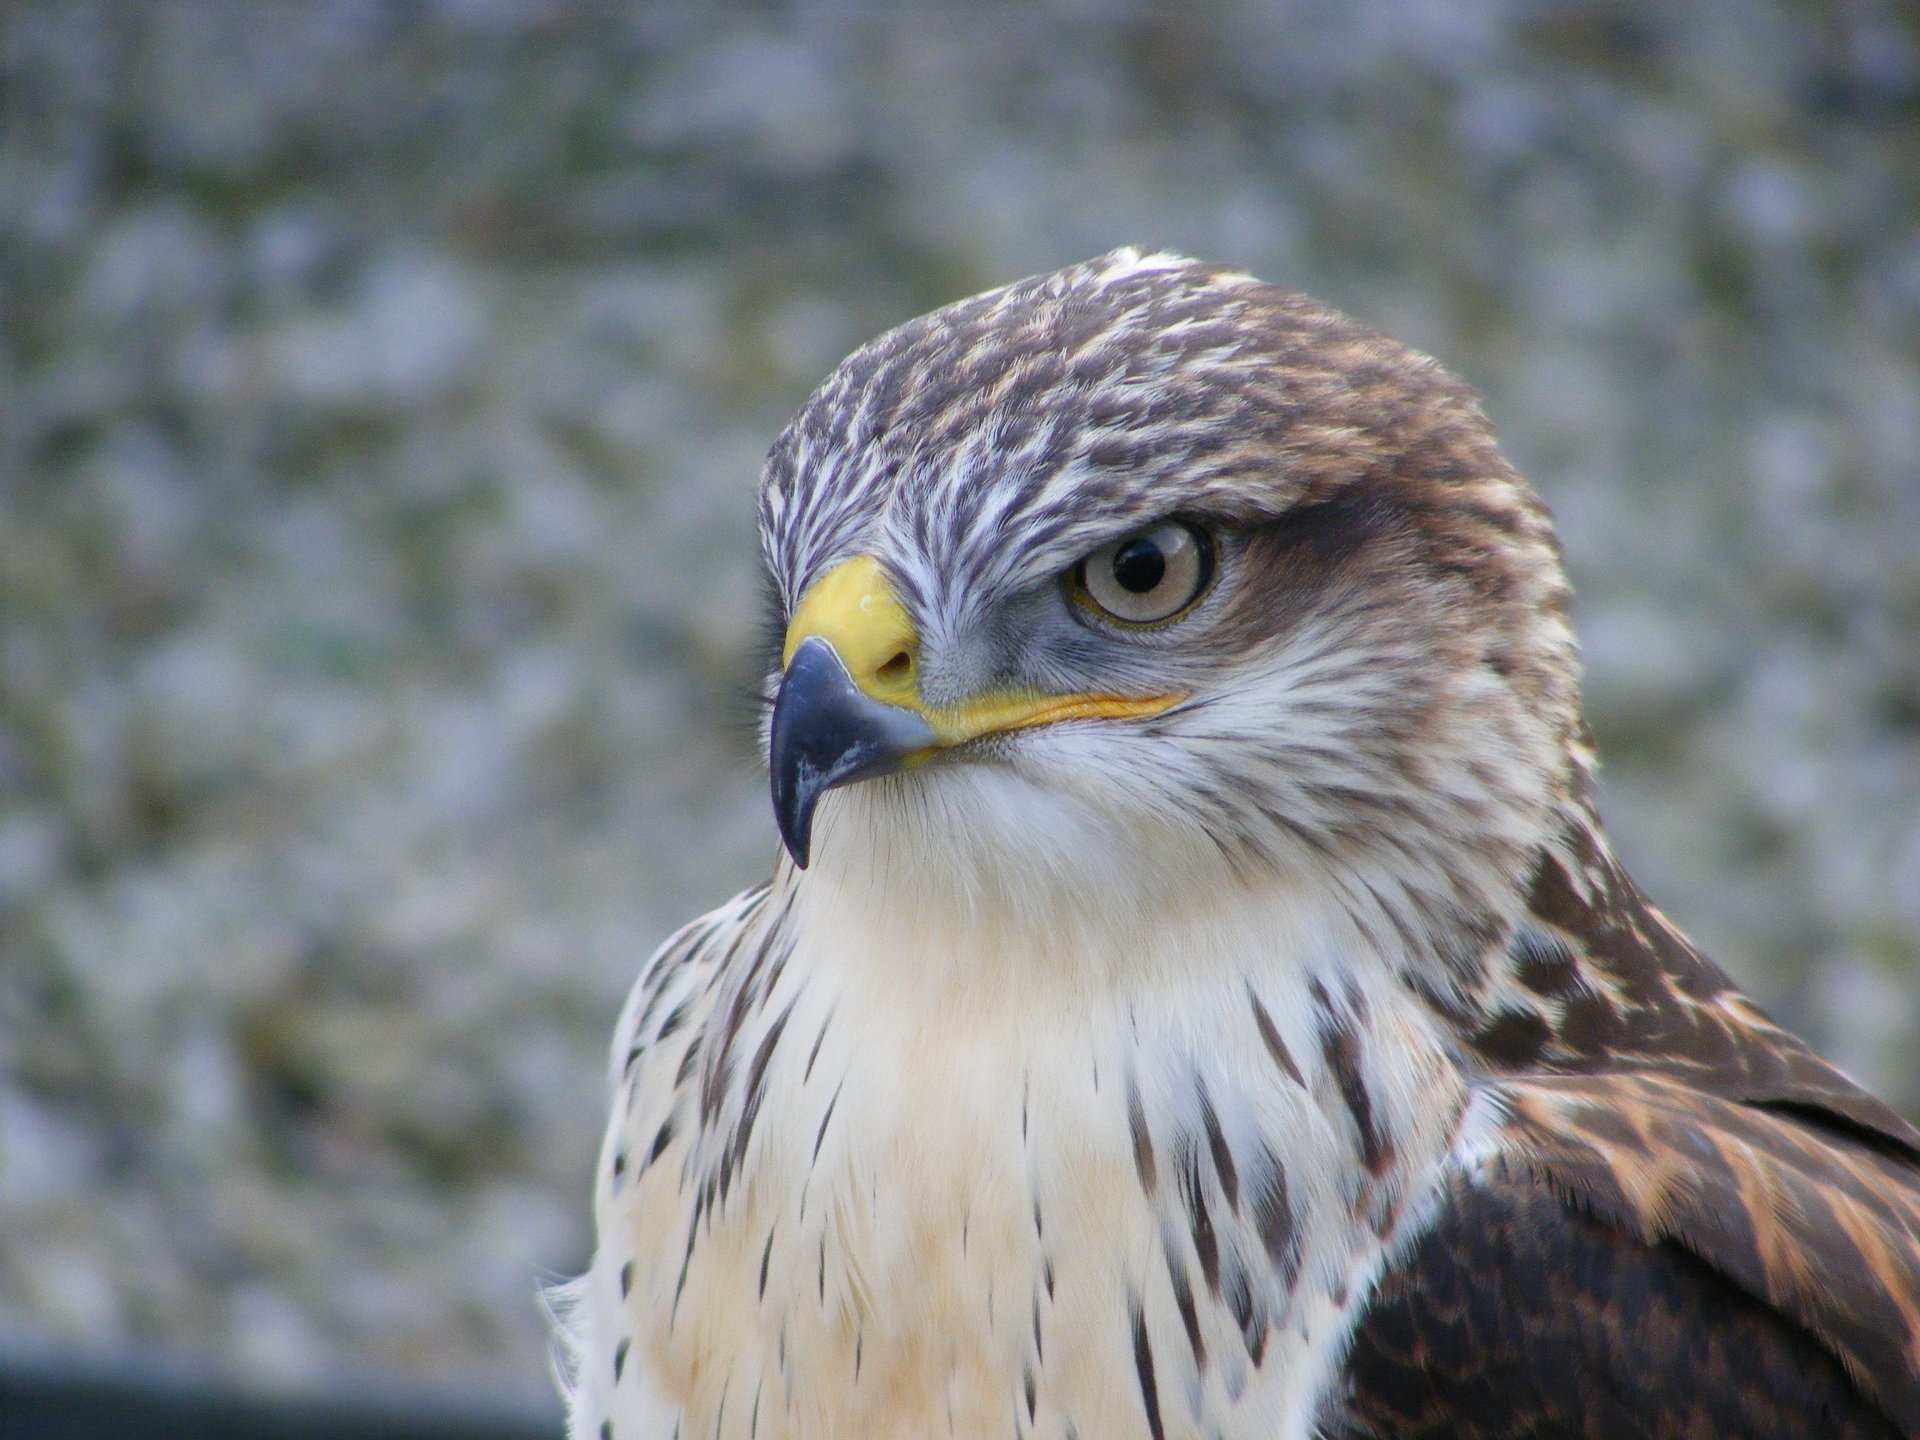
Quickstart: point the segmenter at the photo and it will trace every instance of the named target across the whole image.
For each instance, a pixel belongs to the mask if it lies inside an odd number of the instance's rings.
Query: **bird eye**
[[[1205,532],[1184,521],[1167,520],[1124,537],[1092,553],[1076,565],[1069,576],[1069,593],[1077,602],[1125,624],[1150,625],[1175,619],[1200,600],[1212,582],[1214,566],[1213,542]]]

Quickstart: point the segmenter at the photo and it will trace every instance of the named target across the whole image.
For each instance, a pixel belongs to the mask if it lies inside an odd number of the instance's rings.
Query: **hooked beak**
[[[979,736],[1073,719],[1142,717],[1161,713],[1185,697],[1179,693],[1144,696],[994,692],[949,705],[928,706],[919,693],[919,638],[910,617],[894,595],[877,560],[865,555],[844,561],[819,579],[802,598],[787,632],[783,656],[785,672],[774,706],[769,759],[773,807],[784,844],[798,868],[808,866],[814,808],[826,790],[899,770]]]
[[[770,772],[774,813],[783,840],[796,865],[804,870],[809,862],[813,813],[820,795],[830,788],[889,772],[901,766],[912,755],[939,743],[932,725],[913,711],[870,698],[857,687],[837,651],[823,638],[810,637],[799,643],[788,663],[773,714],[770,753]]]

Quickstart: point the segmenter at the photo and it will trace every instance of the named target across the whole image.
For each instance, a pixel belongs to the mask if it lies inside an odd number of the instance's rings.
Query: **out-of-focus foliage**
[[[546,1354],[531,1283],[584,1260],[589,1162],[604,1114],[603,1050],[622,990],[665,931],[765,871],[774,847],[751,740],[758,599],[750,503],[760,456],[795,402],[854,343],[939,301],[1130,241],[1177,247],[1307,289],[1435,353],[1482,388],[1511,453],[1558,511],[1575,581],[1616,840],[1648,890],[1776,1010],[1911,1110],[1920,1097],[1920,202],[1920,23],[1910,5],[1662,0],[1022,6],[562,7],[497,1],[93,4],[14,0],[0,26],[0,1337],[194,1346],[251,1373],[309,1376],[355,1366],[538,1382]]]

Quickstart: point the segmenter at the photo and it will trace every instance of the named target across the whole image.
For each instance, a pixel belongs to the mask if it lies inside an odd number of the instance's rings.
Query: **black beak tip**
[[[773,753],[776,758],[770,767],[773,810],[783,844],[798,869],[805,870],[809,862],[813,814],[820,787],[801,783],[797,766],[781,764],[779,758],[781,750],[779,720],[776,712]]]
[[[813,818],[819,796],[831,783],[832,758],[840,746],[841,692],[854,689],[837,655],[820,642],[806,642],[799,648],[788,667],[775,703],[770,738],[769,761],[772,807],[783,844],[798,869],[808,868]]]
[[[772,805],[781,837],[796,866],[804,870],[809,863],[812,825],[817,801],[827,789],[894,770],[910,755],[935,743],[935,733],[926,721],[910,710],[877,701],[859,691],[833,647],[817,637],[802,641],[790,661],[775,704],[770,735],[769,762]]]

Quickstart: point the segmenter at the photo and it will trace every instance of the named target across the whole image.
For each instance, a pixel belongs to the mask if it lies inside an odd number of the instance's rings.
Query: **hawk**
[[[618,1027],[592,1266],[569,1295],[573,1433],[585,1440],[976,1440],[1334,1440],[1920,1436],[1920,1133],[1763,1015],[1633,886],[1597,820],[1566,584],[1546,510],[1503,458],[1474,396],[1433,362],[1291,291],[1177,257],[1125,251],[941,308],[847,358],[778,438],[765,467],[759,521],[782,640],[768,686],[772,804],[786,848],[771,879],[675,934],[645,967]]]

